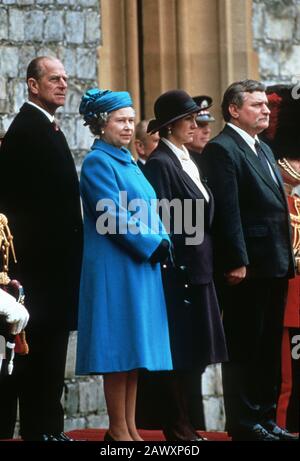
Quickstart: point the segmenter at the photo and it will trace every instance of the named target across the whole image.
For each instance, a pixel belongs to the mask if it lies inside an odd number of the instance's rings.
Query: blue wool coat
[[[149,258],[160,243],[162,238],[169,239],[150,200],[156,199],[154,190],[131,157],[130,152],[124,148],[119,149],[100,140],[95,140],[92,149],[83,162],[80,185],[84,212],[84,249],[80,291],[77,360],[77,374],[118,372],[141,368],[152,370],[166,370],[172,368],[167,317],[159,264],[150,264]],[[119,193],[127,193],[127,200],[143,199],[142,212],[137,216],[136,203],[131,202],[132,210],[121,203]],[[110,228],[104,236],[105,228]],[[130,233],[125,230],[128,225]]]

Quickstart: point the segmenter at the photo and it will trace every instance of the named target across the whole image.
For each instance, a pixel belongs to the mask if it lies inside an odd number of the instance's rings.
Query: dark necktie
[[[60,130],[59,125],[55,122],[57,121],[53,120],[52,125],[55,131],[59,131]]]
[[[271,179],[275,182],[278,187],[279,185],[275,177],[271,173],[268,161],[267,162],[266,156],[259,142],[257,141],[255,141],[255,147],[257,154],[258,158],[260,161],[264,170]]]

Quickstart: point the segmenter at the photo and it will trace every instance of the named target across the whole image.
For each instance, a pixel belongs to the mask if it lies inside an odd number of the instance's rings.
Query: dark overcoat
[[[56,328],[74,329],[76,325],[77,310],[82,244],[82,220],[81,216],[78,179],[73,159],[64,135],[61,130],[56,131],[46,115],[26,102],[10,126],[0,149],[0,210],[7,216],[13,236],[18,263],[15,265],[10,261],[10,275],[20,280],[24,286],[26,293],[26,305],[30,313],[30,326],[39,325],[56,325]]]
[[[176,156],[164,142],[160,141],[159,145],[151,155],[146,164],[144,173],[155,189],[158,199],[179,200],[182,207],[182,232],[175,232],[175,217],[170,212],[170,234],[174,249],[175,264],[168,263],[163,266],[163,279],[167,303],[174,369],[183,369],[204,368],[208,364],[226,360],[226,350],[218,305],[216,300],[212,278],[213,272],[213,254],[211,228],[213,217],[214,199],[207,188],[210,199],[209,203],[205,202],[203,194],[188,174],[184,171],[180,162]],[[204,232],[203,241],[193,245],[187,244],[187,238],[190,237],[186,219],[195,225],[200,223],[196,204],[198,200],[203,200],[205,204],[202,219]]]

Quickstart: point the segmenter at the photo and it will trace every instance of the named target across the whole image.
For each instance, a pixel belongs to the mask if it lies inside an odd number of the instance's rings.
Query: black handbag
[[[168,274],[167,276],[163,274],[163,278],[169,279],[169,284],[178,290],[178,293],[180,293],[183,300],[183,306],[187,306],[192,303],[191,294],[191,288],[189,280],[188,271],[187,267],[179,262],[176,257],[175,252],[174,246],[172,242],[169,251],[169,257],[167,261],[162,265],[162,272],[166,271]]]

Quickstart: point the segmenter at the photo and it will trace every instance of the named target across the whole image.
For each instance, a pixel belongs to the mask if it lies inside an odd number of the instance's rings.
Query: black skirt
[[[207,284],[191,285],[185,280],[184,273],[178,269],[168,268],[163,273],[163,280],[167,307],[173,365],[174,369],[179,370],[203,370],[207,365],[226,361],[228,360],[226,343],[219,306],[213,281]]]

